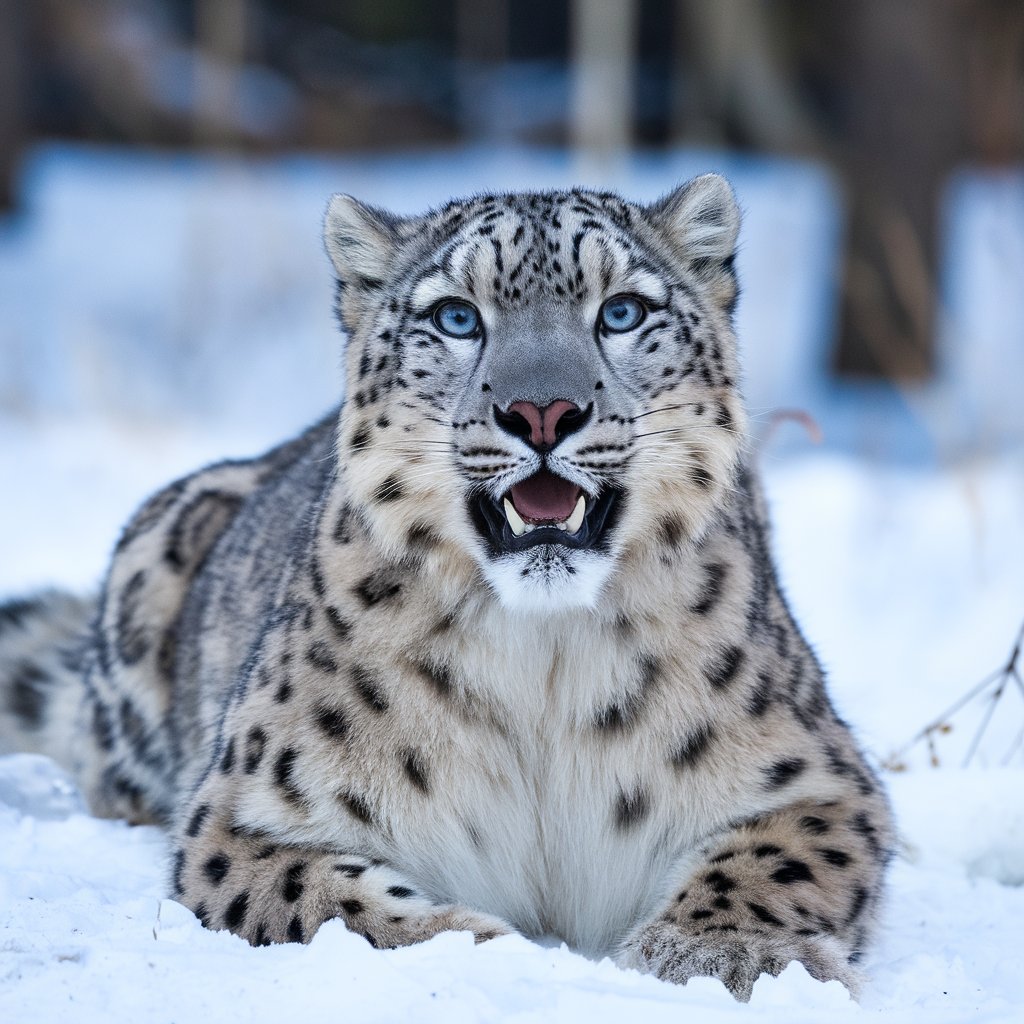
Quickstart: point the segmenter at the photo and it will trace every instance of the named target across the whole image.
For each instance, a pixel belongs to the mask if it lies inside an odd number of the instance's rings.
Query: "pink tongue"
[[[512,487],[510,493],[512,502],[522,519],[532,523],[543,522],[558,522],[568,519],[574,509],[581,491],[579,487],[545,470],[542,470],[535,475]]]

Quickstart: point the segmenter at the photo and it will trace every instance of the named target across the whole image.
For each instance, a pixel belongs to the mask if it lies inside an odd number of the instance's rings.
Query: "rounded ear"
[[[330,199],[326,213],[324,229],[324,243],[339,279],[346,286],[371,285],[382,281],[399,244],[400,219],[388,212],[361,202],[347,194],[335,194]]]
[[[729,265],[735,253],[740,224],[740,212],[731,187],[725,178],[716,174],[705,174],[684,184],[648,208],[648,214],[667,236],[687,264],[699,274],[718,271]]]
[[[396,253],[402,242],[400,234],[405,222],[387,211],[365,204],[346,194],[334,194],[329,201],[324,224],[324,244],[335,270],[338,281],[336,311],[344,327],[351,332],[358,328],[384,283]]]

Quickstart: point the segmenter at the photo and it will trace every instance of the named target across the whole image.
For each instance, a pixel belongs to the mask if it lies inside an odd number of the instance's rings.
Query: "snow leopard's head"
[[[396,556],[433,547],[470,557],[506,606],[541,610],[594,605],[615,568],[632,554],[698,539],[729,485],[744,433],[731,315],[737,293],[733,262],[740,217],[730,187],[720,176],[697,177],[651,206],[632,205],[615,195],[584,190],[482,196],[455,202],[422,217],[402,219],[340,194],[332,199],[326,220],[326,245],[339,277],[338,311],[349,336],[347,395],[338,439],[347,483],[379,542]]]

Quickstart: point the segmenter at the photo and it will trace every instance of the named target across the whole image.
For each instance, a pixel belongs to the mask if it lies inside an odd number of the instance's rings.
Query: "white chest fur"
[[[616,634],[613,623],[577,613],[563,618],[513,617],[501,610],[482,615],[459,649],[461,675],[482,716],[428,744],[437,784],[429,804],[395,822],[392,843],[382,853],[432,894],[499,915],[529,935],[556,935],[589,954],[606,954],[641,916],[650,913],[680,872],[682,856],[711,825],[707,810],[676,777],[667,755],[675,723],[656,718],[632,729],[603,730],[594,724],[601,710],[638,683],[635,649]]]
[[[528,936],[555,935],[588,954],[606,954],[643,917],[650,915],[680,881],[703,839],[729,822],[764,809],[755,781],[750,715],[742,722],[711,695],[701,669],[710,641],[698,626],[664,616],[690,602],[690,594],[668,592],[692,574],[681,573],[659,588],[636,588],[607,602],[603,611],[513,612],[501,607],[483,587],[463,602],[455,627],[437,631],[441,612],[429,577],[408,588],[402,616],[367,622],[357,641],[368,669],[387,690],[387,712],[372,706],[339,677],[337,690],[319,691],[350,715],[351,725],[341,745],[323,741],[300,754],[308,812],[301,815],[273,793],[246,798],[240,814],[247,823],[293,841],[379,857],[428,894],[500,916]],[[714,719],[718,735],[713,756],[682,771],[672,754]],[[445,693],[425,684],[416,662],[447,666]],[[347,794],[357,794],[373,815],[351,814]],[[410,785],[409,757],[423,774]],[[624,629],[621,608],[628,609],[630,621]]]

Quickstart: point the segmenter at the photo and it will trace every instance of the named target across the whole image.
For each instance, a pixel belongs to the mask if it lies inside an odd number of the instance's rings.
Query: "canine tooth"
[[[505,514],[513,533],[517,537],[522,536],[527,530],[527,526],[518,513],[509,499],[505,498],[503,502]]]
[[[566,528],[568,532],[575,533],[581,528],[586,512],[586,502],[585,498],[582,494],[578,500],[572,514],[566,522]]]

